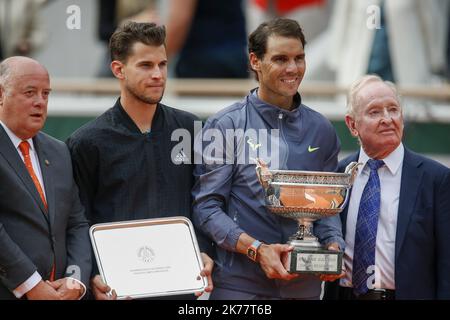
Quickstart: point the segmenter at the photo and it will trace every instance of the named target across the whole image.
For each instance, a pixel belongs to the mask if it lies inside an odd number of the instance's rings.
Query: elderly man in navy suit
[[[388,299],[450,299],[450,172],[449,168],[405,148],[402,143],[403,129],[403,115],[396,89],[392,83],[386,82],[376,76],[365,76],[351,86],[348,98],[348,111],[345,120],[351,134],[359,140],[361,147],[358,152],[341,161],[340,166],[341,171],[350,161],[358,161],[362,164],[355,180],[348,205],[341,215],[346,245],[344,258],[345,276],[336,283],[334,288],[328,285],[326,298],[383,300]]]
[[[91,270],[91,253],[87,222],[78,194],[78,190],[73,177],[69,150],[64,143],[40,132],[46,120],[48,99],[50,92],[50,82],[47,70],[36,61],[25,57],[11,57],[0,63],[0,300],[21,298],[54,300],[67,299],[80,299],[85,293]]]

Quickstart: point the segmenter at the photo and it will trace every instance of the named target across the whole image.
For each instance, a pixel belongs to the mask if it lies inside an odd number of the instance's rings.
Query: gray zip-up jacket
[[[284,281],[268,279],[260,266],[235,250],[236,244],[241,233],[245,232],[257,239],[266,243],[286,243],[297,230],[297,221],[273,215],[266,210],[263,189],[257,179],[254,158],[259,157],[269,164],[271,169],[305,170],[316,171],[335,171],[337,167],[340,142],[332,125],[324,116],[302,104],[300,95],[296,95],[294,100],[299,106],[290,111],[268,104],[260,100],[255,89],[243,100],[234,104],[208,119],[203,129],[203,142],[196,141],[196,156],[203,155],[203,163],[195,166],[196,183],[193,189],[193,220],[195,225],[206,233],[216,244],[215,264],[213,278],[215,287],[253,293],[260,296],[279,298],[300,298],[313,299],[319,297],[321,288],[319,277],[306,275],[291,281]],[[315,221],[314,232],[322,243],[338,242],[344,248],[339,217],[334,217]]]

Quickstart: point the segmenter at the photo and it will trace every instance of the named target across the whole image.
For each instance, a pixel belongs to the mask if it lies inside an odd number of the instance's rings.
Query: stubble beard
[[[161,102],[162,98],[163,98],[165,89],[162,92],[159,98],[156,98],[148,97],[138,93],[133,87],[127,86],[126,87],[127,89],[130,94],[138,100],[146,104],[148,104],[153,105],[158,103]]]

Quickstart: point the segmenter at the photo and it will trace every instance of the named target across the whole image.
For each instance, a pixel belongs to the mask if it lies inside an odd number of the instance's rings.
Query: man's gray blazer
[[[39,133],[32,139],[39,159],[41,169],[48,208],[47,212],[36,188],[19,154],[4,129],[0,125],[0,299],[15,299],[12,291],[25,281],[37,270],[45,281],[50,277],[53,264],[55,264],[55,279],[71,276],[80,280],[87,286],[91,270],[91,252],[88,231],[88,223],[84,215],[84,210],[79,199],[77,186],[74,181],[70,154],[65,144],[43,133]]]

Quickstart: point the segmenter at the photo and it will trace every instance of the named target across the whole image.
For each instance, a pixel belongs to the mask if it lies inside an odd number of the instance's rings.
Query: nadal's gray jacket
[[[254,157],[259,157],[269,163],[271,169],[308,170],[315,171],[336,171],[340,143],[332,124],[322,115],[302,104],[300,96],[296,95],[295,99],[297,107],[289,111],[261,102],[255,89],[242,101],[234,104],[208,119],[203,129],[203,143],[196,143],[196,156],[202,151],[203,163],[195,167],[196,184],[193,189],[194,204],[193,223],[216,242],[215,266],[213,274],[214,286],[223,288],[252,293],[260,296],[276,298],[318,298],[320,294],[320,280],[313,276],[304,276],[289,282],[268,279],[259,265],[243,255],[234,251],[240,234],[244,232],[265,243],[286,243],[297,230],[297,221],[276,216],[266,210],[263,190],[256,176]],[[333,217],[317,221],[314,227],[316,235],[322,243],[338,242],[344,248],[339,217]],[[228,138],[220,143],[221,135]]]

